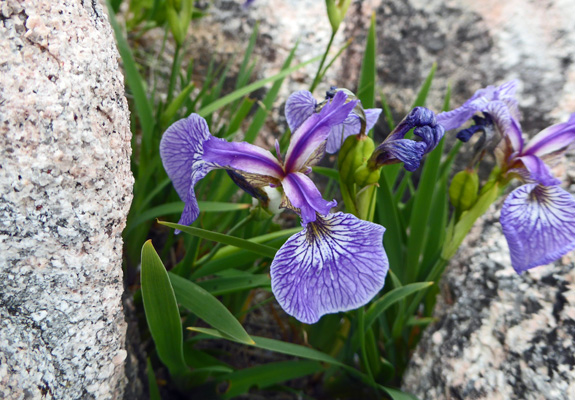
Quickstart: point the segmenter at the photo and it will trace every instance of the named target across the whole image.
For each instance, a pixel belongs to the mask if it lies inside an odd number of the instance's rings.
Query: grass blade
[[[375,13],[373,13],[371,17],[371,21],[366,43],[365,51],[361,69],[357,97],[361,100],[363,108],[373,108],[375,105],[376,58],[377,45],[376,43],[375,20]]]

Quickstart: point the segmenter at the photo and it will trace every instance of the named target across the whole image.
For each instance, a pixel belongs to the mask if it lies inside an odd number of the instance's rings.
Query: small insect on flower
[[[179,224],[190,225],[198,216],[200,211],[193,186],[213,169],[227,169],[235,183],[254,197],[265,196],[262,187],[275,187],[283,191],[282,207],[293,210],[300,215],[304,229],[288,239],[278,251],[271,265],[272,289],[279,303],[286,312],[304,323],[314,323],[324,314],[353,309],[367,303],[383,286],[389,263],[381,242],[385,228],[344,213],[329,214],[337,202],[324,200],[314,183],[307,175],[324,154],[329,135],[333,128],[343,123],[357,104],[355,100],[348,101],[346,93],[338,92],[317,112],[300,116],[294,107],[285,113],[298,118],[285,158],[281,158],[279,146],[276,142],[277,158],[269,151],[245,142],[229,142],[211,135],[205,120],[196,114],[175,123],[165,132],[160,145],[160,152],[164,166],[185,206]]]
[[[518,81],[511,81],[496,87],[492,86],[479,90],[461,107],[449,112],[439,114],[437,120],[448,129],[454,129],[464,124],[472,116],[476,124],[459,132],[458,137],[465,142],[476,132],[492,129],[496,129],[501,136],[500,142],[495,150],[500,174],[499,180],[505,185],[513,178],[519,179],[523,185],[511,192],[503,204],[500,220],[510,250],[512,265],[517,272],[521,273],[531,268],[553,262],[575,248],[575,200],[573,196],[560,187],[560,180],[554,177],[547,163],[557,160],[575,140],[575,114],[572,114],[567,122],[554,125],[543,130],[526,143],[523,138],[519,118],[518,103],[514,96]],[[473,116],[477,112],[483,113],[483,117]]]

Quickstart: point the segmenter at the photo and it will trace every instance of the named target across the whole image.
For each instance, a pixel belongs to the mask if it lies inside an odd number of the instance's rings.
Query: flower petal
[[[333,127],[332,128],[329,134],[327,142],[326,151],[330,154],[336,153],[341,147],[341,146],[348,136],[355,134],[359,134],[361,129],[361,121],[359,116],[352,112],[348,116],[344,121],[343,124],[339,124]],[[364,112],[366,120],[366,126],[365,135],[373,128],[379,117],[383,109],[373,108],[371,109],[365,109]]]
[[[311,179],[299,171],[287,175],[282,182],[282,187],[292,206],[300,210],[300,215],[304,224],[315,221],[316,219],[316,212],[326,216],[331,209],[337,205],[335,200],[329,202],[323,199],[321,194]]]
[[[568,252],[575,249],[575,200],[569,193],[557,186],[547,187],[535,184],[528,184],[515,189],[505,200],[501,213],[500,221],[509,246],[513,268],[519,273],[534,267],[555,261]]]
[[[529,141],[524,150],[523,154],[528,155],[534,155],[540,157],[566,149],[571,143],[575,142],[575,113],[573,113],[567,122],[553,125],[541,131]]]
[[[375,164],[378,166],[382,166],[402,162],[404,163],[404,168],[408,171],[415,171],[419,166],[422,158],[425,153],[427,146],[424,142],[418,142],[408,139],[397,139],[399,140],[385,141],[375,149],[373,155],[375,155]]]
[[[313,114],[317,105],[316,101],[312,94],[309,91],[303,90],[292,93],[287,99],[285,109],[285,114],[288,125],[291,131],[294,132],[301,126],[301,124]]]
[[[160,155],[165,169],[181,199],[185,202],[185,207],[179,223],[183,225],[189,225],[198,217],[199,210],[194,190],[195,184],[204,177],[211,170],[218,167],[203,160],[203,145],[211,137],[206,121],[197,114],[192,114],[187,118],[177,121],[168,128],[162,137],[160,145]]]
[[[385,230],[382,226],[359,219],[352,215],[339,212],[320,219],[307,225],[302,231],[289,238],[276,254],[271,266],[271,280],[272,290],[281,307],[289,314],[302,322],[310,324],[317,322],[322,315],[355,309],[369,302],[383,287],[388,269],[388,260],[382,244],[383,234]]]
[[[209,140],[204,143],[204,153],[203,158],[205,161],[214,163],[222,167],[259,175],[270,176],[277,179],[281,179],[283,175],[283,169],[281,165],[271,152],[262,148],[246,142],[229,142],[212,136]]]
[[[326,140],[332,127],[342,123],[347,117],[356,104],[356,101],[351,101],[346,103],[347,96],[344,92],[338,91],[332,100],[322,108],[320,112],[312,115],[307,119],[303,123],[292,135],[285,159],[285,166],[286,172],[296,172],[301,170],[310,156],[315,152],[316,148]]]
[[[524,141],[522,137],[522,132],[519,121],[513,117],[511,110],[509,108],[507,103],[502,101],[491,101],[481,110],[489,114],[505,139],[510,143],[513,150],[517,152],[521,153],[523,149]]]
[[[526,168],[529,172],[530,178],[538,182],[542,185],[547,186],[552,186],[557,185],[561,183],[561,181],[554,177],[549,168],[539,157],[532,155],[520,157],[516,158],[522,161]]]

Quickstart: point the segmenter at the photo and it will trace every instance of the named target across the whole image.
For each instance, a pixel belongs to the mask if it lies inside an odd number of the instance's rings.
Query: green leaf
[[[183,104],[186,99],[188,98],[192,91],[195,87],[195,83],[191,82],[182,91],[169,105],[165,110],[162,115],[161,120],[163,126],[167,125],[172,121],[175,116],[177,112]]]
[[[390,268],[395,271],[401,270],[403,266],[403,257],[405,232],[400,220],[398,209],[385,174],[382,174],[379,182],[380,186],[377,195],[377,201],[376,205],[377,215],[377,222],[386,228],[384,236],[384,247],[388,256]]]
[[[372,13],[370,26],[367,38],[363,61],[362,64],[357,96],[360,100],[364,108],[373,108],[375,104],[376,68],[376,54],[377,50],[375,26],[376,22],[375,17],[375,13]]]
[[[218,381],[229,381],[229,387],[223,397],[226,398],[232,398],[248,392],[253,386],[261,389],[293,379],[316,373],[324,369],[321,364],[315,361],[283,361],[281,362],[275,362],[244,369],[225,375],[218,377]]]
[[[247,97],[242,100],[242,102],[230,123],[226,135],[227,140],[231,139],[239,129],[243,121],[247,116],[251,110],[256,99],[252,99]]]
[[[236,318],[230,312],[226,307],[211,294],[204,289],[192,282],[173,273],[168,273],[169,279],[172,283],[177,301],[184,307],[215,328],[220,332],[227,335],[240,343],[249,344],[253,344],[253,341]]]
[[[377,318],[382,313],[394,303],[405,298],[410,295],[427,288],[431,286],[434,282],[417,282],[393,289],[377,300],[378,301],[373,302],[366,314],[365,330],[370,328],[370,327]]]
[[[394,130],[396,125],[390,108],[389,107],[388,103],[384,94],[382,90],[380,90],[380,100],[382,104],[382,107],[386,122],[390,131],[390,132]]]
[[[149,387],[149,396],[150,400],[161,400],[161,396],[159,390],[154,372],[149,357],[147,359],[147,375]]]
[[[317,166],[312,167],[312,169],[314,170],[312,171],[319,174],[330,178],[336,180],[334,181],[339,182],[339,178],[340,176],[338,170],[332,168]]]
[[[142,295],[146,319],[160,359],[168,368],[172,375],[178,375],[187,371],[187,367],[184,360],[183,351],[183,339],[182,326],[174,292],[170,283],[167,272],[161,260],[157,254],[150,239],[142,247],[141,264],[141,281]]]
[[[181,231],[188,234],[210,240],[244,249],[263,256],[271,258],[275,257],[276,250],[274,248],[247,240],[235,237],[198,228],[171,223],[167,222],[159,221],[159,224],[167,226]]]
[[[262,87],[271,82],[284,78],[299,69],[320,59],[322,56],[317,56],[307,61],[282,71],[274,76],[260,80],[251,84],[236,90],[233,92],[215,101],[199,110],[198,113],[200,116],[205,117],[224,106]]]
[[[418,400],[418,398],[411,394],[405,393],[399,390],[394,389],[390,388],[385,388],[386,393],[391,396],[392,400]]]
[[[249,274],[250,275],[245,275],[230,277],[217,278],[200,282],[197,284],[213,295],[220,295],[238,291],[260,287],[270,287],[271,283],[270,279],[267,274],[259,274],[255,275]]]

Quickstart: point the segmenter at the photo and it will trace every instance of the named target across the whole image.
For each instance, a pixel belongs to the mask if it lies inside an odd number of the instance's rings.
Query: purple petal
[[[477,109],[464,105],[456,109],[450,111],[439,113],[437,116],[437,123],[443,126],[445,130],[451,130],[459,128],[472,118],[472,116],[478,111]]]
[[[310,324],[317,322],[322,315],[355,309],[369,302],[383,287],[388,269],[388,260],[382,244],[383,234],[385,230],[382,226],[359,219],[352,215],[339,212],[327,216],[307,225],[302,231],[289,238],[276,254],[271,266],[271,280],[272,290],[279,304],[286,312],[302,322]]]
[[[513,268],[519,273],[537,266],[547,264],[554,261],[575,248],[575,200],[569,193],[557,186],[547,187],[535,184],[528,184],[515,189],[505,200],[501,213],[500,221],[509,246]]]
[[[296,172],[302,170],[311,154],[326,140],[332,127],[343,122],[347,117],[356,104],[356,101],[351,101],[346,103],[347,96],[344,92],[338,91],[330,102],[323,107],[320,112],[312,115],[293,133],[286,156],[285,163],[286,172]]]
[[[382,166],[402,162],[404,163],[404,168],[408,171],[414,172],[418,168],[427,148],[426,142],[418,142],[408,139],[397,139],[399,140],[385,141],[375,149],[374,154],[377,166]]]
[[[538,157],[533,155],[527,155],[529,156],[518,157],[518,160],[521,160],[529,172],[530,178],[538,182],[542,185],[547,186],[552,186],[557,185],[561,183],[561,181],[554,177],[547,165]]]
[[[525,148],[523,154],[528,155],[534,155],[540,157],[566,149],[571,143],[575,142],[575,113],[573,113],[567,122],[553,125],[543,130],[531,139]]]
[[[352,112],[348,116],[344,121],[343,124],[339,124],[333,127],[332,128],[329,134],[327,142],[326,151],[331,154],[337,153],[343,143],[350,135],[359,134],[361,129],[361,122],[359,116]],[[379,117],[383,109],[374,108],[363,110],[366,118],[366,128],[365,133],[367,134],[373,127],[379,118]]]
[[[444,128],[440,125],[436,125],[435,127],[428,126],[424,126],[418,127],[414,129],[414,134],[422,139],[426,146],[425,154],[426,154],[432,151],[443,137],[445,132]]]
[[[510,143],[513,150],[521,153],[523,148],[524,142],[522,135],[522,131],[518,120],[513,117],[511,111],[506,103],[502,101],[491,101],[482,110],[490,115],[493,120],[502,134]]]
[[[253,174],[268,176],[278,179],[281,179],[283,175],[283,169],[281,165],[271,152],[257,146],[244,142],[229,142],[212,136],[209,140],[204,143],[204,153],[203,158],[205,161],[214,163],[224,168],[229,168]]]
[[[326,216],[331,209],[338,204],[335,200],[329,202],[323,199],[321,194],[310,178],[300,172],[288,174],[282,181],[282,187],[292,206],[300,210],[300,215],[304,224],[312,222],[316,220],[316,212]]]
[[[179,223],[185,225],[191,224],[198,216],[199,210],[194,190],[195,184],[205,176],[208,172],[218,167],[203,160],[203,145],[211,137],[206,121],[197,114],[191,114],[188,118],[179,120],[170,126],[162,137],[160,145],[160,154],[165,169],[181,199],[185,202],[185,207]]]
[[[294,132],[301,126],[301,124],[313,114],[317,105],[316,101],[312,94],[308,91],[303,90],[292,93],[287,100],[285,108],[285,114],[288,125],[291,131]]]

